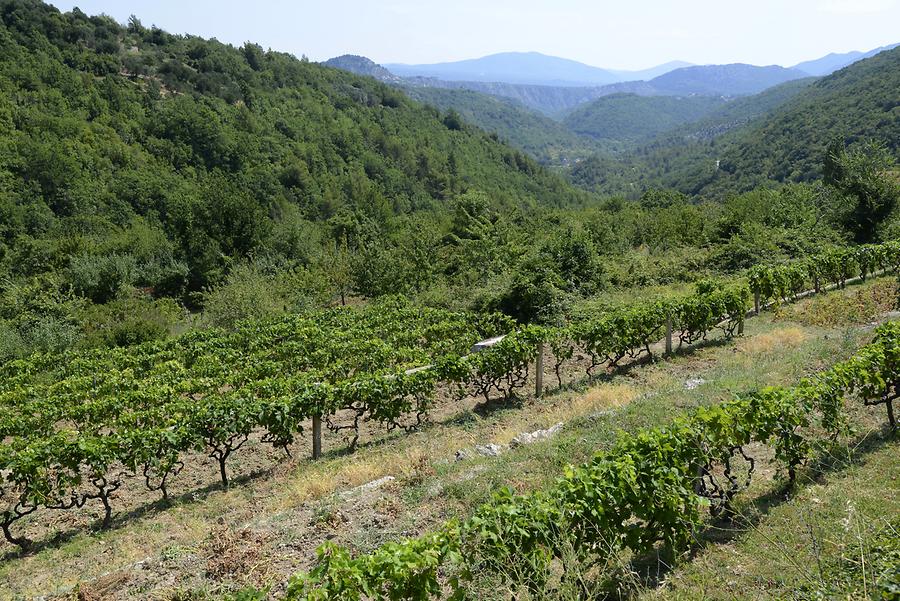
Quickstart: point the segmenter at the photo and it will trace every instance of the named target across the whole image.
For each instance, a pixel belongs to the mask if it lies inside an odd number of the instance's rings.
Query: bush
[[[557,274],[545,268],[537,267],[525,268],[515,276],[508,288],[501,292],[489,308],[492,311],[499,311],[524,324],[547,324],[557,322],[564,313],[567,303],[563,290],[564,284]]]
[[[327,296],[327,285],[321,275],[306,269],[291,269],[269,264],[264,261],[239,264],[232,270],[220,286],[207,290],[203,296],[203,320],[206,325],[217,327],[232,327],[242,320],[267,318],[290,312],[298,312],[325,303]]]
[[[38,319],[26,329],[20,332],[28,353],[35,352],[47,352],[58,353],[72,348],[80,338],[78,327],[68,320],[51,315],[47,315]]]
[[[590,236],[583,231],[570,228],[554,236],[543,245],[540,252],[541,259],[557,274],[562,281],[562,286],[566,291],[588,294],[596,290],[600,285],[603,274],[603,266]]]
[[[165,338],[174,332],[185,317],[184,310],[174,301],[170,299],[155,300],[147,296],[134,296],[115,300],[103,305],[92,305],[85,308],[79,316],[84,335],[78,345],[83,348],[106,347],[122,347]]]
[[[103,256],[81,255],[72,258],[65,276],[66,281],[76,293],[87,298],[96,303],[106,303],[113,299],[124,289],[133,285],[136,281],[137,267],[135,259],[130,255],[109,255]]]

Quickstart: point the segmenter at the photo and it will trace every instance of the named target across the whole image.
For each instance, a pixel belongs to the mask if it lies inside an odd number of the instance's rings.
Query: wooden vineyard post
[[[535,365],[535,376],[536,380],[535,385],[535,394],[536,398],[540,398],[543,393],[543,362],[544,346],[543,342],[537,343],[537,351]]]
[[[755,315],[759,316],[760,310],[760,295],[758,291],[754,291],[754,309]]]
[[[739,336],[744,334],[744,324],[745,320],[743,315],[742,315],[738,325],[738,328],[737,333]]]
[[[312,419],[312,435],[313,439],[312,446],[312,456],[313,460],[318,460],[321,456],[321,416],[315,415]]]
[[[673,341],[672,343],[673,327],[673,320],[671,315],[668,315],[666,322],[666,329],[665,352],[666,356],[670,356],[672,353]]]

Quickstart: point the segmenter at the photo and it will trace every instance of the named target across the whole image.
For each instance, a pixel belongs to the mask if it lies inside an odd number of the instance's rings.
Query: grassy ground
[[[204,599],[248,585],[281,587],[288,575],[311,564],[316,546],[329,539],[365,551],[386,540],[427,531],[449,517],[464,516],[502,485],[523,491],[552,482],[566,464],[579,462],[614,442],[617,432],[668,422],[675,414],[771,384],[790,384],[847,356],[870,337],[869,314],[858,313],[851,319],[816,320],[804,315],[841,314],[840,302],[821,310],[806,307],[823,299],[814,300],[748,321],[744,338],[728,343],[713,342],[656,364],[635,367],[613,377],[485,413],[465,409],[446,415],[440,423],[412,436],[391,436],[368,444],[354,455],[331,454],[323,461],[287,460],[237,480],[239,484],[224,492],[211,484],[184,493],[169,507],[150,505],[118,517],[115,527],[106,533],[82,528],[62,535],[30,556],[8,555],[0,565],[1,599],[80,595],[84,598],[147,599]],[[717,574],[702,572],[705,556],[716,566],[715,553],[748,540],[754,533],[733,535],[731,542],[710,544],[691,563],[670,573],[662,587],[648,587],[646,576],[636,577],[627,594],[670,595],[697,599],[691,582],[719,583]],[[560,434],[548,441],[509,450],[498,456],[455,460],[456,451],[489,442],[505,444],[517,434],[559,423],[566,423]],[[834,294],[848,304],[859,305],[858,294],[884,284],[870,284]],[[773,473],[749,497],[747,512],[775,483]],[[355,490],[357,486],[388,475],[396,479],[372,490]],[[787,572],[773,547],[772,573]],[[890,457],[888,445],[860,458]],[[829,478],[850,477],[854,468],[835,470]],[[790,504],[781,504],[777,511],[788,511]],[[864,487],[847,486],[863,495]],[[727,577],[718,590],[727,591]],[[770,523],[767,515],[757,527]],[[884,307],[872,305],[871,314]]]
[[[711,527],[707,534],[709,543],[689,561],[671,572],[660,587],[643,591],[642,598],[665,600],[730,599],[880,599],[880,593],[893,581],[896,595],[900,595],[900,462],[896,440],[873,437],[864,442],[850,457],[843,458],[826,470],[807,474],[808,480],[789,502],[774,503],[769,495],[746,505],[734,524],[724,527]]]

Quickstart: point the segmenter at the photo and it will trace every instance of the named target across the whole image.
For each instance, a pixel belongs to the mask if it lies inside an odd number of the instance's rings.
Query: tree
[[[455,109],[450,109],[445,116],[443,120],[444,125],[449,129],[453,131],[458,131],[463,129],[463,121],[459,113]]]
[[[641,206],[645,209],[667,208],[677,204],[686,204],[688,200],[687,196],[677,191],[652,188],[642,194],[640,201]]]
[[[346,237],[339,242],[334,242],[326,247],[322,260],[322,267],[326,277],[333,291],[339,295],[342,306],[346,304],[346,298],[352,288],[354,281],[354,268],[353,256],[348,247]]]
[[[552,324],[557,322],[563,314],[566,306],[565,295],[562,290],[564,284],[555,272],[540,262],[534,262],[529,265],[524,265],[515,275],[512,282],[499,296],[490,309],[500,311],[524,324]]]
[[[540,251],[540,256],[553,271],[561,278],[563,287],[570,292],[579,291],[583,293],[593,292],[599,284],[602,274],[602,265],[592,240],[587,233],[570,227],[555,234],[544,244]]]
[[[842,209],[838,207],[841,222],[847,231],[851,233],[855,241],[862,243],[872,242],[877,238],[879,226],[890,216],[896,206],[900,197],[900,187],[886,174],[893,165],[893,161],[883,144],[875,142],[867,142],[860,146],[848,151],[836,143],[832,143],[824,166],[825,176],[825,183],[840,193],[843,198],[849,200],[849,207]]]
[[[140,21],[136,16],[132,14],[129,18],[127,24],[127,28],[129,32],[143,36],[147,31]]]

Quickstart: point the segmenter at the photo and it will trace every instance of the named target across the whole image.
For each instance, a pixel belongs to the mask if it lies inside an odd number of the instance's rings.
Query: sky
[[[381,63],[427,63],[451,61],[510,51],[536,51],[610,69],[642,69],[676,59],[698,64],[743,62],[760,65],[778,64],[788,66],[833,52],[870,49],[900,41],[900,0],[380,0],[240,0],[79,0],[75,2],[50,0],[58,9],[67,11],[76,6],[88,14],[105,13],[124,23],[132,13],[146,26],[154,25],[173,33],[189,33],[239,45],[249,40],[269,48],[320,61],[343,54],[361,54]]]

